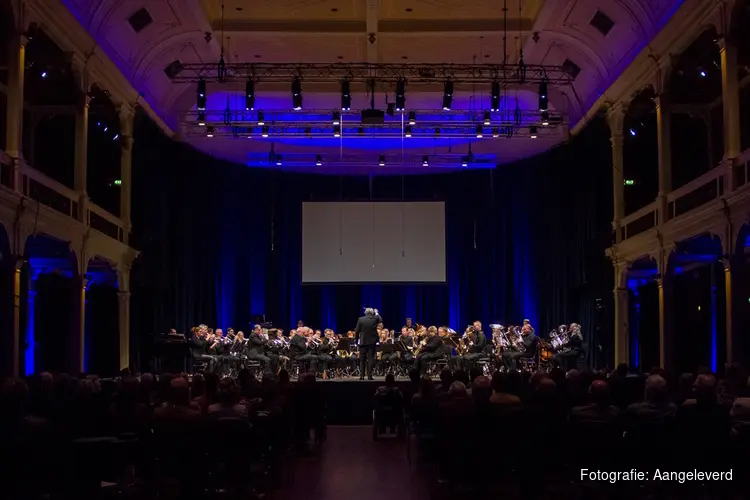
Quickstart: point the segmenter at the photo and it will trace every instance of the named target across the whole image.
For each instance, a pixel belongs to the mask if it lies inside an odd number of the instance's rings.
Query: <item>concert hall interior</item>
[[[322,382],[330,424],[368,424],[376,418],[371,397],[388,374],[387,392],[397,386],[409,397],[420,377],[455,381],[444,390],[463,394],[480,377],[497,393],[515,374],[543,387],[555,374],[592,377],[591,398],[600,382],[615,391],[618,377],[638,379],[638,398],[687,372],[690,388],[727,382],[750,358],[750,0],[80,0],[0,0],[0,378],[0,418],[7,398],[25,410],[18,392],[71,376],[101,388],[147,387],[158,373],[185,375],[156,381],[166,398],[192,395],[186,385],[207,382],[229,397],[246,384]],[[357,494],[374,494],[379,488],[358,483]],[[199,405],[209,416],[208,389]]]

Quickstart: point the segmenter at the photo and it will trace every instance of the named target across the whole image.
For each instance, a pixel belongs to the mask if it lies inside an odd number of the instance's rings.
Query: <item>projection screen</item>
[[[383,283],[406,282],[413,283],[446,282],[445,231],[445,207],[443,202],[304,202],[302,209],[302,283]]]

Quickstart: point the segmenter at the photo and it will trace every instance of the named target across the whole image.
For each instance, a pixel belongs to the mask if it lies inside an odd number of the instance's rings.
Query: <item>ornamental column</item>
[[[133,127],[134,111],[128,106],[122,105],[119,110],[120,118],[120,133],[121,155],[120,167],[121,171],[120,178],[121,182],[120,189],[120,217],[124,224],[123,243],[128,244],[129,240],[129,236],[132,228],[131,215],[132,191],[131,173],[132,167]]]
[[[629,362],[629,291],[627,287],[627,263],[615,263],[614,309],[614,360],[615,366],[620,364]]]
[[[671,154],[671,117],[666,95],[662,94],[656,97],[655,104],[657,119],[658,164],[658,183],[659,187],[658,196],[658,205],[659,209],[658,216],[658,224],[664,224],[668,221],[667,196],[671,190],[672,175]]]
[[[623,131],[625,114],[621,103],[607,111],[607,119],[611,133],[612,157],[613,179],[613,198],[614,206],[612,227],[615,233],[615,242],[618,243],[622,240],[621,221],[625,214],[624,191],[624,138]]]
[[[117,270],[118,278],[118,312],[119,348],[119,369],[122,370],[130,367],[130,300],[131,294],[129,290],[130,272],[130,267],[125,265],[119,265]]]
[[[77,217],[80,222],[87,224],[88,220],[87,168],[88,128],[90,97],[88,93],[89,88],[87,70],[84,63],[74,63],[74,72],[78,81],[79,89],[78,100],[76,104],[75,125],[75,151],[74,174],[74,190],[78,193],[79,201]]]
[[[741,153],[740,132],[740,118],[739,113],[740,109],[737,55],[737,48],[724,37],[719,40],[721,63],[724,145],[724,157],[726,168],[724,187],[724,192],[731,192],[734,187],[734,183],[732,167],[733,162]]]
[[[733,363],[733,357],[733,295],[731,261],[727,257],[722,260],[724,270],[725,298],[725,313],[726,319],[725,324],[726,346],[726,351],[727,363]]]
[[[13,161],[12,179],[14,191],[22,192],[22,180],[20,160],[22,159],[23,104],[24,98],[25,52],[25,47],[28,41],[25,34],[16,33],[11,37],[8,64],[8,80],[6,114],[6,152]]]
[[[74,279],[72,303],[73,309],[71,331],[71,373],[84,373],[86,369],[85,344],[85,317],[86,295],[88,284],[88,279],[85,276]]]
[[[24,263],[23,259],[17,258],[15,263],[13,279],[13,327],[12,350],[12,375],[17,378],[20,374],[20,315],[21,293],[21,274]]]

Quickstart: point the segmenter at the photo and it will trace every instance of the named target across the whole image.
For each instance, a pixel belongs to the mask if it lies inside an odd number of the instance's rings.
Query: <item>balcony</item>
[[[28,232],[44,232],[60,240],[72,242],[84,234],[94,235],[94,240],[98,240],[95,250],[100,253],[111,254],[102,256],[116,262],[128,246],[128,230],[122,220],[93,203],[87,202],[84,217],[80,215],[81,206],[78,194],[73,190],[36,170],[21,160],[21,194],[13,189],[13,172],[12,161],[4,152],[0,150],[0,204],[4,205],[5,213],[18,208],[23,200],[33,226]],[[14,222],[5,215],[0,221],[10,230],[8,224]],[[34,203],[28,204],[31,199]]]
[[[725,206],[731,209],[741,204],[750,206],[750,150],[746,150],[736,161],[731,170],[722,164],[668,194],[666,202],[666,219],[663,227],[659,228],[659,217],[660,205],[658,200],[622,218],[620,229],[620,242],[617,246],[618,254],[629,259],[634,259],[659,248],[660,243],[665,245],[683,240],[701,233],[712,232],[723,235],[723,226],[726,222]],[[657,228],[661,234],[657,238]]]

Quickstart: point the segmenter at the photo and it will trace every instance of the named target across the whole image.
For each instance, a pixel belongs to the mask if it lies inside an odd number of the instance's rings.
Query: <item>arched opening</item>
[[[655,279],[658,273],[655,261],[648,257],[644,257],[634,262],[630,269],[628,276],[629,302],[630,347],[630,357],[629,364],[636,369],[646,371],[659,364],[659,326],[658,289]]]
[[[655,94],[652,87],[645,88],[633,99],[628,107],[624,122],[624,134],[625,146],[624,150],[625,202],[625,214],[632,213],[654,201],[658,191],[658,157],[657,124],[654,102]]]
[[[90,98],[88,138],[88,151],[89,159],[87,171],[87,188],[89,197],[91,201],[113,214],[118,215],[120,210],[120,122],[118,113],[107,91],[95,85],[89,94]]]
[[[85,344],[86,359],[89,360],[86,367],[87,371],[102,376],[115,376],[119,364],[118,307],[116,274],[109,263],[96,257],[90,261],[86,272],[89,282],[86,293]]]

